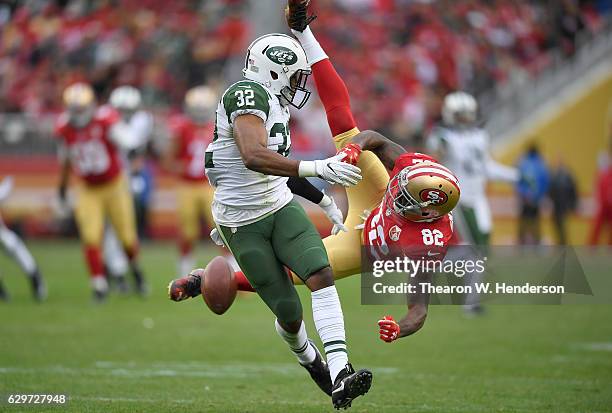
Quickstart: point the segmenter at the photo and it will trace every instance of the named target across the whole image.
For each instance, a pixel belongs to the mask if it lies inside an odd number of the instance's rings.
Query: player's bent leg
[[[348,360],[348,355],[342,308],[334,282],[326,251],[318,233],[301,206],[297,202],[293,201],[276,213],[276,220],[272,239],[275,251],[280,261],[296,273],[311,290],[313,321],[323,344],[333,385],[332,398],[335,407],[347,407],[353,399],[367,391],[371,382],[371,372],[367,371],[354,372]],[[363,387],[359,383],[367,384],[367,390]],[[369,381],[361,380],[367,376]]]
[[[293,285],[286,273],[282,264],[277,258],[270,240],[274,226],[274,214],[253,224],[234,228],[219,226],[220,232],[226,244],[234,256],[248,280],[258,294],[283,325],[288,325],[302,319],[302,308],[301,303]]]
[[[308,338],[302,319],[302,306],[296,291],[282,264],[276,257],[275,252],[270,241],[275,224],[273,215],[253,224],[233,229],[221,226],[219,228],[226,244],[232,252],[250,283],[258,294],[277,317],[276,326],[277,333],[287,344],[300,363],[309,373],[318,386],[329,395],[331,391],[331,382],[328,369],[316,347]]]
[[[7,228],[0,219],[0,241],[9,255],[13,257],[20,267],[30,280],[31,287],[34,298],[38,301],[43,301],[47,295],[46,287],[37,265],[33,257],[21,239],[14,232]]]

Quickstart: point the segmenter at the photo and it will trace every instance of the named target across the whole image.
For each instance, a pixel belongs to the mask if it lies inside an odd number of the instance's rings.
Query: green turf
[[[0,401],[0,411],[142,412],[331,412],[331,402],[316,388],[275,333],[272,316],[256,297],[240,297],[226,316],[218,317],[209,312],[200,298],[181,303],[167,301],[165,287],[175,268],[176,251],[172,244],[144,245],[142,253],[143,264],[152,282],[152,295],[147,301],[132,297],[113,297],[105,306],[92,305],[79,244],[57,241],[30,243],[48,279],[50,299],[40,306],[31,301],[25,280],[6,256],[0,255],[0,268],[13,300],[0,306],[0,394],[21,393],[69,393],[71,402],[64,408],[16,407]],[[426,327],[415,336],[388,345],[377,338],[376,320],[387,313],[402,316],[403,307],[361,307],[358,278],[338,283],[346,319],[351,360],[358,367],[369,367],[375,372],[371,393],[354,403],[353,412],[612,412],[612,306],[491,306],[485,318],[465,319],[458,307],[432,307]],[[307,294],[302,293],[310,333],[314,334]],[[201,258],[211,257],[216,251],[208,250]]]

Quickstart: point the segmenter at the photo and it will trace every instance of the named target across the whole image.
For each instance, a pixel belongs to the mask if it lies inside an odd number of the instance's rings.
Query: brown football
[[[226,312],[232,304],[237,294],[237,286],[233,270],[229,262],[224,257],[218,256],[211,260],[204,270],[202,279],[201,288],[202,296],[208,307],[216,314],[220,315]]]

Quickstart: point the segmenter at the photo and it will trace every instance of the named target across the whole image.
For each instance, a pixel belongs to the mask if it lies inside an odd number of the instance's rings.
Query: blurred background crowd
[[[534,76],[552,61],[550,52],[560,50],[565,54],[573,54],[579,33],[594,34],[600,29],[605,5],[597,1],[451,0],[426,1],[408,0],[318,0],[316,6],[319,16],[318,35],[322,44],[334,58],[341,74],[350,88],[358,122],[405,140],[421,135],[437,116],[444,94],[459,89],[478,94],[513,77]],[[242,0],[192,0],[169,2],[158,0],[25,0],[0,4],[0,25],[2,32],[0,43],[0,112],[20,112],[39,116],[61,112],[61,91],[75,81],[88,81],[102,100],[118,85],[129,84],[141,89],[146,107],[167,111],[180,109],[186,89],[202,83],[221,84],[240,76],[223,70],[231,59],[241,60],[252,34],[249,23],[250,3]]]
[[[258,7],[260,1],[234,0],[188,0],[171,2],[159,0],[12,0],[0,2],[0,164],[0,175],[38,170],[53,175],[54,151],[53,124],[62,110],[62,90],[78,81],[91,84],[100,104],[106,103],[113,88],[130,84],[141,91],[143,108],[154,114],[155,126],[147,161],[155,177],[173,116],[183,111],[186,91],[198,85],[207,85],[219,94],[229,82],[240,79],[245,49],[257,34],[284,29],[281,16],[267,17],[269,7]],[[527,83],[560,62],[570,61],[581,47],[607,30],[612,1],[602,0],[312,0],[317,15],[316,34],[350,89],[354,113],[361,128],[378,129],[406,147],[423,148],[431,127],[439,120],[444,95],[455,90],[465,90],[478,98],[494,91],[503,95],[505,88],[512,91],[517,82]],[[315,97],[301,112],[295,113],[292,134],[294,153],[301,158],[314,158],[333,151],[322,108]],[[573,183],[575,198],[592,189]],[[168,210],[169,198],[157,197],[158,208]],[[37,161],[36,165],[21,162],[24,154]],[[149,185],[164,184],[163,176]],[[574,209],[578,201],[574,200],[566,210]],[[599,164],[607,165],[605,153]]]

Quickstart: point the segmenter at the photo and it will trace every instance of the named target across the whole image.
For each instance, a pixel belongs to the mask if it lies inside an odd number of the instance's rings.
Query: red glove
[[[338,155],[343,153],[346,155],[342,161],[353,165],[356,165],[358,161],[361,154],[362,150],[360,146],[354,143],[350,143],[338,151]]]
[[[392,316],[385,316],[384,318],[378,321],[379,329],[380,339],[386,342],[391,342],[397,339],[399,335],[400,331],[400,327],[393,318]]]

